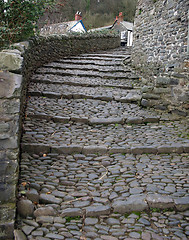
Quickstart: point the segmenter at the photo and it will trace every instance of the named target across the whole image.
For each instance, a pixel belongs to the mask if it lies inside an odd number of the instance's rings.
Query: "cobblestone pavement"
[[[75,57],[68,57],[45,65],[37,70],[31,79],[28,91],[28,98],[25,119],[23,129],[22,147],[18,193],[16,239],[23,240],[79,240],[133,240],[137,239],[148,240],[180,239],[185,240],[189,239],[189,136],[187,119],[151,109],[142,109],[138,104],[141,98],[140,92],[141,80],[131,69],[129,63],[129,50],[120,48],[112,51],[90,54],[85,54]]]

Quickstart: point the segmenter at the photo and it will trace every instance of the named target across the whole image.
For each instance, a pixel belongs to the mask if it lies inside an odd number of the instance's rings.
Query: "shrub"
[[[36,32],[36,23],[39,18],[47,8],[51,7],[55,1],[56,0],[4,0],[0,0],[0,48],[15,42],[26,40]]]

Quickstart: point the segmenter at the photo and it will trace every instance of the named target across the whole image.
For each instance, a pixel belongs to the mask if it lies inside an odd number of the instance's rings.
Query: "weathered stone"
[[[20,200],[17,204],[17,210],[19,215],[26,218],[28,216],[33,216],[34,208],[34,207],[33,203],[29,200],[21,199],[23,200]]]
[[[77,153],[81,153],[82,151],[82,146],[78,145],[71,145],[69,146],[65,145],[61,145],[63,146],[53,147],[52,146],[52,151],[50,152],[54,153],[58,153],[56,152],[61,153],[68,154]]]
[[[22,143],[21,146],[23,152],[37,153],[42,152],[42,153],[46,153],[50,152],[50,146],[46,144],[34,144],[28,143],[30,144],[24,143]]]
[[[110,214],[111,207],[108,205],[106,206],[95,206],[87,207],[86,210],[86,216],[89,217],[96,217],[106,214],[104,215]]]
[[[143,211],[149,208],[145,200],[145,195],[137,195],[135,196],[131,196],[125,201],[115,201],[112,205],[114,212],[116,212],[121,213],[121,214],[130,212],[135,211]]]
[[[52,233],[48,233],[46,236],[47,238],[59,240],[64,240],[64,237],[61,235]]]
[[[127,123],[128,124],[139,124],[143,123],[143,118],[139,117],[131,117],[127,118],[126,124]]]
[[[144,99],[160,99],[160,96],[155,94],[149,93],[143,93],[142,96]]]
[[[7,222],[6,218],[2,218],[2,217],[1,215],[0,230],[0,235],[2,239],[13,239],[14,235],[13,237],[14,233],[14,220],[12,219],[14,219],[13,217],[10,221],[10,218]],[[1,207],[3,207],[2,205]],[[8,213],[9,215],[9,212]]]
[[[47,223],[53,223],[54,221],[54,217],[50,216],[40,216],[36,218],[36,222],[40,224]]]
[[[148,220],[144,218],[140,218],[138,222],[147,226],[150,226],[151,224]]]
[[[182,145],[178,144],[173,144],[175,145],[171,144],[173,145],[167,145],[159,146],[158,149],[158,153],[183,153],[183,149]]]
[[[119,124],[123,124],[124,121],[123,118],[91,118],[90,120],[89,118],[89,123],[92,124],[102,124],[106,125],[111,124],[117,124],[115,123]]]
[[[144,117],[144,123],[158,123],[159,122],[159,118],[154,116],[147,116],[149,117]]]
[[[114,218],[108,218],[107,221],[106,221],[108,225],[120,225],[120,221],[118,219]]]
[[[17,74],[9,73],[11,72],[7,72],[3,71],[5,72],[0,72],[0,98],[4,98],[4,97],[8,98],[13,97],[19,97],[21,93],[22,76]]]
[[[171,81],[171,79],[170,78],[162,77],[157,77],[156,81],[156,85],[162,87],[160,86],[169,85]]]
[[[39,201],[39,195],[36,189],[32,189],[26,192],[26,194],[27,198],[33,202],[34,202],[38,203]]]
[[[145,154],[149,153],[149,154],[151,153],[156,154],[157,152],[157,147],[155,146],[141,146],[139,147],[132,147],[131,149],[131,153],[134,154]]]
[[[87,155],[88,154],[105,154],[107,151],[107,147],[105,146],[100,146],[96,145],[98,146],[84,146],[82,152],[82,153]]]
[[[55,116],[57,117],[53,117],[53,121],[56,122],[68,123],[70,119],[69,117]]]
[[[174,202],[172,198],[168,196],[157,194],[149,194],[148,196],[147,194],[146,200],[150,208],[157,208],[161,209],[172,208],[174,207]]]
[[[27,236],[31,234],[31,232],[36,228],[32,226],[24,226],[23,225],[22,230],[26,235]]]
[[[126,147],[113,147],[108,150],[109,155],[110,154],[117,153],[130,153],[130,148],[125,146]]]
[[[63,199],[57,198],[55,196],[48,194],[40,194],[40,198],[39,199],[41,203],[54,204],[59,204],[63,201],[61,200]]]
[[[83,212],[81,208],[66,208],[68,209],[64,209],[61,214],[61,216],[66,217],[64,216],[68,217],[72,217],[83,216]]]
[[[14,234],[15,240],[27,240],[27,238],[24,233],[20,230],[14,230]]]
[[[121,101],[130,102],[136,102],[140,101],[142,97],[140,93],[136,92],[130,92],[130,94],[129,92],[125,98],[121,98]]]
[[[102,235],[101,238],[104,240],[118,240],[118,238],[111,236]]]
[[[98,219],[96,218],[91,218],[87,217],[85,220],[85,224],[86,226],[90,225],[94,225],[98,223]]]
[[[182,197],[184,198],[179,198],[174,200],[176,209],[179,211],[184,211],[188,209],[189,209],[189,197]]]
[[[4,70],[13,71],[13,70],[16,71],[20,71],[22,66],[23,61],[23,57],[21,57],[21,52],[15,49],[16,50],[4,50],[0,52],[0,68]]]
[[[44,216],[55,216],[56,215],[56,211],[51,207],[41,207],[39,208],[34,211],[34,215],[35,217]]]

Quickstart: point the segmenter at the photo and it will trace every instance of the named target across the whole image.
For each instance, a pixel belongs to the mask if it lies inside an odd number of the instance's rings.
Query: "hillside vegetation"
[[[83,21],[87,29],[99,27],[107,25],[111,25],[114,21],[119,12],[123,12],[124,20],[132,22],[134,18],[135,11],[137,0],[59,0],[55,7],[53,9],[46,11],[44,15],[40,18],[39,25],[40,27],[48,23],[50,24],[55,23],[74,20],[75,13],[78,11],[82,12]]]

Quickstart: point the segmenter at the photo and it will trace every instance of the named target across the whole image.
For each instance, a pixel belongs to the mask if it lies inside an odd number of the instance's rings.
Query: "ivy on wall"
[[[36,23],[39,18],[44,12],[46,9],[53,5],[54,1],[55,0],[34,0],[30,1],[26,0],[0,0],[0,48],[1,48],[12,43],[24,40],[33,35],[36,31]]]

